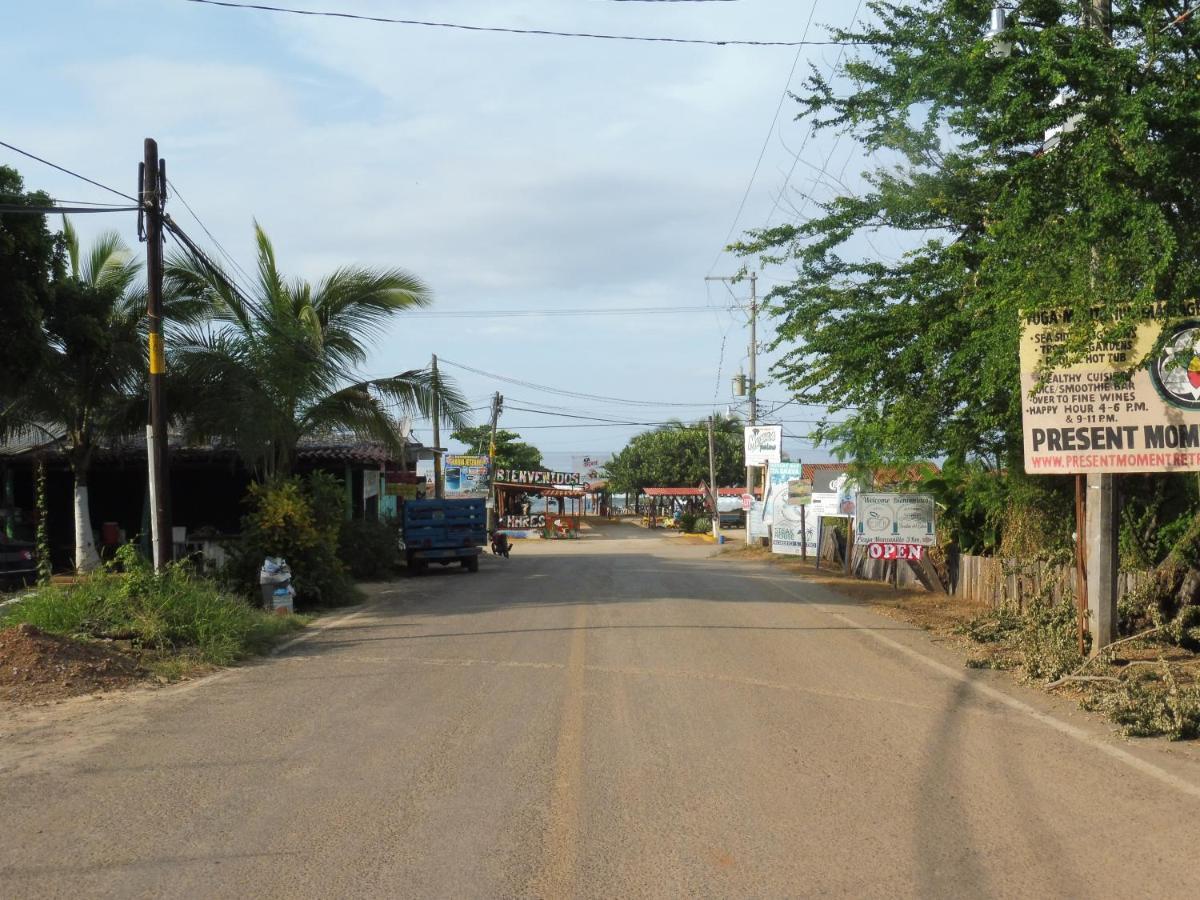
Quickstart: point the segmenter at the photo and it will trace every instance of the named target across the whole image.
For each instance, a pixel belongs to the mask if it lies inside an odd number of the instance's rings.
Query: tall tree
[[[189,256],[172,256],[166,267],[169,294],[198,303],[199,311],[172,334],[172,368],[178,382],[188,385],[190,427],[201,435],[226,438],[238,446],[246,461],[266,478],[290,472],[299,442],[305,436],[340,432],[381,441],[402,453],[405,440],[398,423],[398,415],[431,415],[436,395],[442,420],[453,428],[466,425],[467,404],[451,381],[426,369],[412,369],[382,378],[361,378],[370,338],[377,337],[398,313],[429,305],[429,289],[415,276],[399,269],[375,270],[353,267],[338,269],[314,285],[299,279],[286,279],[278,267],[274,246],[256,222],[257,276],[252,297],[245,297],[205,260]]]
[[[0,319],[4,324],[4,351],[0,355],[0,408],[39,363],[44,347],[41,337],[42,316],[50,302],[53,280],[62,276],[65,264],[64,249],[57,235],[50,231],[44,216],[25,213],[0,212]],[[19,172],[0,165],[0,203],[28,207],[48,206],[52,201],[48,195],[38,192],[26,193]]]
[[[872,2],[872,24],[834,36],[865,45],[832,81],[814,73],[800,102],[802,116],[851,138],[872,161],[862,193],[840,190],[810,218],[755,232],[739,247],[744,254],[796,265],[797,278],[769,295],[767,306],[780,317],[779,346],[789,349],[774,373],[793,389],[843,415],[819,428],[820,436],[845,456],[869,463],[902,462],[927,457],[982,461],[994,469],[1020,470],[1021,454],[1018,356],[1019,310],[1065,307],[1073,311],[1070,339],[1061,358],[1080,355],[1096,340],[1126,337],[1151,303],[1162,302],[1168,316],[1181,315],[1200,292],[1200,90],[1197,22],[1176,1],[1134,0],[1113,11],[1111,42],[1079,17],[1091,5],[1040,0],[1020,4],[1005,40],[1013,52],[1005,58],[983,37],[992,0],[920,0],[914,3]],[[894,260],[877,253],[872,242],[898,238],[908,250]]]
[[[1156,302],[1167,319],[1186,314],[1200,291],[1200,89],[1197,21],[1181,4],[1162,0],[1131,0],[1112,12],[1110,39],[1085,18],[1092,4],[1035,0],[1017,5],[1001,51],[984,37],[992,0],[918,0],[912,3],[873,2],[870,24],[834,36],[863,45],[832,79],[813,74],[799,100],[801,117],[850,139],[871,162],[859,193],[828,176],[832,199],[810,206],[812,217],[751,233],[739,248],[744,255],[795,266],[798,277],[770,294],[765,305],[780,318],[778,346],[786,351],[774,374],[793,390],[831,408],[817,435],[841,456],[869,466],[944,457],[948,519],[974,522],[980,547],[996,550],[1009,534],[1023,533],[1022,509],[1062,509],[1066,479],[1023,475],[1018,344],[1021,311],[1065,308],[1072,314],[1068,340],[1049,365],[1079,358],[1094,342],[1125,339]],[[1043,544],[1070,543],[1070,516],[1044,516]],[[899,241],[902,253],[891,259],[876,248]]]
[[[496,457],[492,463],[494,467],[534,470],[543,468],[542,456],[539,450],[531,444],[521,441],[519,433],[499,428],[496,434]],[[491,437],[491,430],[489,424],[456,429],[450,438],[466,445],[471,454],[487,454]]]
[[[611,489],[618,493],[633,493],[645,487],[694,487],[709,480],[708,447],[708,426],[706,420],[690,425],[677,422],[635,436],[605,466]],[[737,419],[720,417],[715,420],[714,437],[716,478],[719,486],[735,486],[744,484],[745,478],[743,431],[741,424]]]
[[[137,283],[140,266],[116,231],[100,235],[85,255],[81,255],[77,236],[70,222],[64,218],[63,241],[70,260],[69,274],[58,280],[39,322],[41,363],[28,373],[0,421],[0,431],[27,428],[64,428],[65,445],[74,480],[75,564],[83,572],[98,565],[90,514],[88,482],[96,444],[103,436],[128,436],[144,418],[144,394],[145,348],[141,337],[146,298]]]

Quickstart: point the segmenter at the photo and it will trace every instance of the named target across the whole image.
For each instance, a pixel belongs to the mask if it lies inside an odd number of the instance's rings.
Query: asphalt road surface
[[[0,716],[0,896],[20,897],[955,897],[1194,897],[1200,894],[1195,835],[1200,805],[1200,762],[1194,748],[1122,740],[1105,724],[995,673],[970,670],[922,633],[772,567],[709,558],[714,548],[621,526],[576,541],[518,544],[510,561],[487,558],[477,575],[449,569],[375,588],[374,601],[270,659],[181,686]]]

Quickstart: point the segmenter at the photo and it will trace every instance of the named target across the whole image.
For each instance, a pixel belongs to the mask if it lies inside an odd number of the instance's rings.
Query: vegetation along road
[[[1122,740],[1105,724],[994,672],[971,670],[920,631],[877,615],[829,590],[762,565],[714,557],[712,546],[611,525],[574,542],[522,543],[509,561],[488,558],[473,577],[456,568],[376,587],[373,600],[271,658],[181,686],[8,713],[0,721],[0,879],[6,896],[404,897],[1194,896],[1195,866],[1188,852],[1200,793],[1200,762],[1192,748]]]

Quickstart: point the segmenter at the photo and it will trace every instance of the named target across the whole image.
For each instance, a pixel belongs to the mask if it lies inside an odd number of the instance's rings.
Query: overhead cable
[[[721,40],[611,34],[493,26],[482,26],[443,22],[364,15],[343,12],[310,10],[255,3],[235,2],[231,0],[184,0],[193,3],[224,8],[252,10],[315,17],[337,18],[377,23],[417,26],[488,33],[497,33],[551,37],[579,38],[603,40],[716,46],[789,47],[816,46],[839,46],[846,42],[828,41],[776,41],[729,39]]]
[[[134,203],[139,203],[138,199],[78,173],[8,143],[0,141],[0,145],[8,149],[83,181],[103,189]]]

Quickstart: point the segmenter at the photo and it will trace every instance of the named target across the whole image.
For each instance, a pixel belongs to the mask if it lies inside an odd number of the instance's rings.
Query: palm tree
[[[255,472],[267,478],[290,473],[301,438],[332,433],[349,433],[360,439],[376,439],[403,453],[404,439],[397,419],[400,415],[430,416],[437,396],[442,420],[452,428],[466,425],[466,403],[453,384],[425,369],[408,370],[388,377],[363,379],[358,372],[367,359],[367,339],[379,336],[393,315],[429,304],[429,289],[415,276],[398,269],[376,271],[352,267],[340,268],[314,285],[299,279],[287,280],[279,271],[272,242],[255,222],[258,263],[252,298],[246,296],[206,259],[192,255],[171,257],[166,266],[168,294],[196,302],[203,312],[200,321],[186,322],[171,335],[173,370],[189,392],[189,421],[196,434],[232,441]]]
[[[128,436],[144,418],[145,347],[141,332],[145,307],[144,290],[135,284],[141,267],[116,231],[98,236],[86,256],[81,257],[77,234],[69,220],[64,217],[63,237],[70,263],[70,274],[54,285],[53,298],[43,313],[41,358],[0,417],[0,432],[41,431],[56,436],[62,433],[74,480],[75,566],[83,572],[99,564],[91,524],[87,485],[98,438]]]

